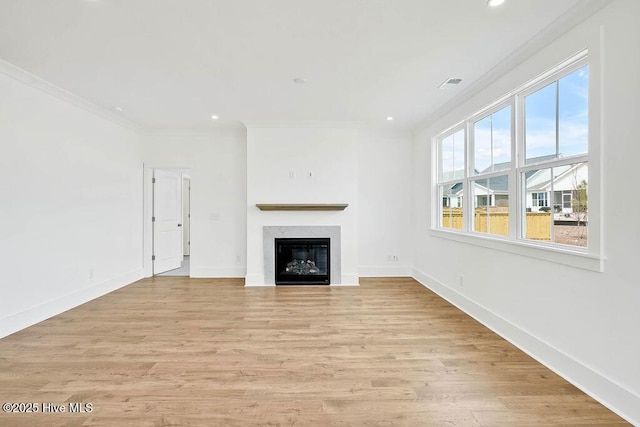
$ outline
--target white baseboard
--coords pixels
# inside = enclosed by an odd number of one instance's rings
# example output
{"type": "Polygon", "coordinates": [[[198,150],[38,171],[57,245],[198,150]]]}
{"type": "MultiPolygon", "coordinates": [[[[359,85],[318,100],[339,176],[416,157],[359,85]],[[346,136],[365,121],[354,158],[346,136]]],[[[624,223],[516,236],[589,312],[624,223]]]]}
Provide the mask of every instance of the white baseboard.
{"type": "Polygon", "coordinates": [[[247,287],[254,286],[258,286],[262,287],[267,286],[275,286],[275,284],[266,284],[265,281],[264,275],[260,274],[247,274],[243,277],[245,277],[245,286],[247,287]]]}
{"type": "Polygon", "coordinates": [[[360,277],[411,277],[413,272],[413,268],[409,266],[360,266],[358,267],[360,277]]]}
{"type": "Polygon", "coordinates": [[[603,375],[586,366],[547,343],[525,331],[510,322],[471,300],[449,287],[417,269],[413,269],[413,277],[424,286],[431,290],[475,319],[580,389],[629,422],[634,425],[640,425],[640,397],[603,375]]]}
{"type": "Polygon", "coordinates": [[[106,280],[55,299],[35,306],[25,310],[0,319],[0,338],[2,338],[66,311],[132,283],[144,277],[142,268],[130,272],[114,278],[106,280]]]}
{"type": "Polygon", "coordinates": [[[190,277],[195,278],[244,278],[246,271],[245,267],[201,267],[190,265],[190,277]]]}
{"type": "Polygon", "coordinates": [[[359,275],[357,274],[342,274],[341,277],[341,283],[339,284],[331,284],[334,286],[359,286],[359,275]]]}

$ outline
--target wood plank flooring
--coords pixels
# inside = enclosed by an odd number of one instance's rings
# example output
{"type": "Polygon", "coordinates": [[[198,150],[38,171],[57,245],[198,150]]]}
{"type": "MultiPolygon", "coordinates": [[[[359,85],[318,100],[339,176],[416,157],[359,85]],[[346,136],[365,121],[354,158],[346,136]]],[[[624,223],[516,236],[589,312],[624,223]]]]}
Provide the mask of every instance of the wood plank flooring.
{"type": "Polygon", "coordinates": [[[1,426],[214,426],[218,425],[241,426],[469,426],[628,425],[619,417],[412,279],[362,279],[360,287],[310,287],[245,288],[239,280],[158,277],[138,282],[0,340],[0,402],[34,402],[40,406],[39,414],[0,413],[1,426]],[[68,413],[68,402],[92,403],[91,413],[68,413]],[[65,404],[66,413],[42,413],[42,403],[65,404]]]}

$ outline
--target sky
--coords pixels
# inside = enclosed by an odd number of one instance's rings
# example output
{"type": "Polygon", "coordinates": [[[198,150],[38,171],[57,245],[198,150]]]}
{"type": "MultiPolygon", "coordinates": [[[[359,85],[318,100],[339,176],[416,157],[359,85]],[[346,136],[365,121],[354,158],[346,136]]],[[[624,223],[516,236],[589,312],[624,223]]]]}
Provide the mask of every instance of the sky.
{"type": "MultiPolygon", "coordinates": [[[[524,101],[525,111],[525,150],[526,160],[542,156],[553,155],[564,157],[586,153],[588,148],[588,66],[585,66],[525,97],[524,101]],[[558,143],[556,147],[556,113],[558,117],[558,143]]],[[[508,106],[476,122],[473,127],[475,146],[473,155],[474,165],[473,169],[479,172],[486,171],[493,165],[510,161],[511,155],[511,107],[508,106]]],[[[442,140],[442,180],[450,180],[464,177],[464,134],[462,130],[442,140]]]]}
{"type": "Polygon", "coordinates": [[[558,81],[541,89],[526,97],[525,102],[525,130],[526,158],[529,159],[541,156],[557,154],[564,157],[586,153],[588,137],[588,89],[588,67],[584,66],[558,81]],[[558,94],[559,148],[556,153],[556,90],[558,94]]]}

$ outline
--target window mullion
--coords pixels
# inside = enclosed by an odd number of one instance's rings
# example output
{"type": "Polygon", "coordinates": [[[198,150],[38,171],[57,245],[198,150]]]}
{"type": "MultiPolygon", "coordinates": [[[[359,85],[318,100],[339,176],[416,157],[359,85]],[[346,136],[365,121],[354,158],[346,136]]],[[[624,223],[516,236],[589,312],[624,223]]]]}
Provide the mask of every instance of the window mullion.
{"type": "MultiPolygon", "coordinates": [[[[554,177],[554,170],[553,166],[550,170],[551,175],[550,190],[550,194],[552,202],[550,220],[551,221],[550,228],[550,235],[551,243],[555,243],[555,223],[554,219],[555,213],[555,206],[556,202],[555,198],[554,177]]],[[[561,213],[563,210],[563,197],[561,193],[561,209],[561,213]]]]}
{"type": "Polygon", "coordinates": [[[472,176],[470,169],[472,167],[472,163],[471,159],[473,151],[472,142],[471,130],[471,121],[465,121],[465,174],[463,188],[463,209],[464,231],[469,233],[473,228],[473,220],[472,216],[473,212],[473,200],[474,196],[471,187],[471,181],[470,176],[472,176]]]}
{"type": "Polygon", "coordinates": [[[516,239],[522,235],[522,226],[521,211],[523,208],[523,197],[527,194],[522,192],[520,178],[518,171],[521,164],[523,161],[524,157],[524,104],[521,96],[515,95],[512,101],[513,105],[512,110],[512,138],[511,142],[512,158],[512,167],[510,173],[510,181],[512,184],[509,189],[509,195],[511,201],[509,207],[510,221],[510,237],[516,239]]]}
{"type": "Polygon", "coordinates": [[[555,113],[555,143],[556,147],[555,148],[556,158],[559,158],[560,154],[559,130],[559,81],[556,81],[555,84],[555,113]]]}

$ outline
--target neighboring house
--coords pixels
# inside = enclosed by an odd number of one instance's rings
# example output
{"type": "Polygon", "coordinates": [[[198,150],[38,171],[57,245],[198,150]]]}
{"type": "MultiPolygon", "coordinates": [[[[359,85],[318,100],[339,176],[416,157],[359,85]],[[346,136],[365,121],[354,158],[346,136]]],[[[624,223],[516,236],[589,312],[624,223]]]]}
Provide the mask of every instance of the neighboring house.
{"type": "MultiPolygon", "coordinates": [[[[588,165],[584,163],[537,170],[526,173],[526,199],[525,204],[527,211],[536,212],[546,212],[553,211],[555,221],[569,221],[586,220],[587,203],[586,192],[588,177],[588,165]]],[[[476,208],[493,207],[497,208],[509,206],[509,188],[508,177],[507,175],[473,181],[473,194],[476,208]]],[[[461,208],[463,204],[463,183],[457,183],[443,194],[443,206],[451,208],[461,208]]],[[[479,175],[508,169],[509,163],[494,165],[492,169],[480,171],[479,175]]]]}
{"type": "Polygon", "coordinates": [[[462,183],[457,183],[444,192],[443,197],[443,207],[448,208],[463,208],[463,187],[462,183]]]}
{"type": "Polygon", "coordinates": [[[508,208],[509,204],[509,189],[508,176],[505,175],[496,177],[488,179],[481,179],[474,182],[473,192],[475,200],[475,206],[481,208],[485,207],[508,208]]]}
{"type": "Polygon", "coordinates": [[[526,200],[526,208],[534,212],[543,211],[553,211],[555,221],[569,221],[586,220],[587,204],[586,194],[588,178],[588,165],[584,163],[576,164],[553,168],[553,172],[549,169],[538,170],[527,173],[526,186],[527,191],[526,200]]]}

